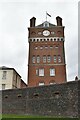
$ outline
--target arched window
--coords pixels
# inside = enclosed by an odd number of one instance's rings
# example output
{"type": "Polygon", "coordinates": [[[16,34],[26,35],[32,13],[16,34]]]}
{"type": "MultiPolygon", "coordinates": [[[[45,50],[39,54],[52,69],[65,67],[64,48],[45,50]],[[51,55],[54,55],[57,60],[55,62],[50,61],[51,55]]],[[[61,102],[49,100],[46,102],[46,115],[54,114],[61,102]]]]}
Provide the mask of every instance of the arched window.
{"type": "Polygon", "coordinates": [[[58,60],[59,64],[61,61],[61,57],[62,56],[58,55],[58,60]]]}
{"type": "Polygon", "coordinates": [[[35,63],[36,61],[34,54],[32,57],[32,63],[35,63]]]}
{"type": "Polygon", "coordinates": [[[51,56],[49,54],[47,57],[47,62],[50,63],[51,61],[51,56]]]}
{"type": "Polygon", "coordinates": [[[38,54],[37,59],[37,63],[40,63],[40,56],[38,54]]]}
{"type": "Polygon", "coordinates": [[[55,54],[54,56],[54,63],[58,62],[57,61],[57,58],[55,54]]]}
{"type": "Polygon", "coordinates": [[[43,63],[46,63],[46,56],[44,54],[43,59],[43,63]]]}

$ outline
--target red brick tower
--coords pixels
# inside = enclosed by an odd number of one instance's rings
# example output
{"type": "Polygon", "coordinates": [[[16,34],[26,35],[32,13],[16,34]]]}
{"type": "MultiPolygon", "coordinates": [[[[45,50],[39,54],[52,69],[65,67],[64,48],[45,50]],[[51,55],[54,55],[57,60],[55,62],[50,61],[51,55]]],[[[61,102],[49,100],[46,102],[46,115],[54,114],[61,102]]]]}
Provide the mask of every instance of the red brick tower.
{"type": "Polygon", "coordinates": [[[35,26],[36,18],[34,17],[30,19],[30,27],[28,28],[29,34],[28,38],[29,40],[29,54],[28,71],[28,86],[38,86],[42,85],[57,84],[66,82],[66,68],[65,59],[64,42],[64,26],[62,26],[62,18],[58,17],[56,17],[57,25],[52,24],[47,21],[37,26],[35,26]]]}

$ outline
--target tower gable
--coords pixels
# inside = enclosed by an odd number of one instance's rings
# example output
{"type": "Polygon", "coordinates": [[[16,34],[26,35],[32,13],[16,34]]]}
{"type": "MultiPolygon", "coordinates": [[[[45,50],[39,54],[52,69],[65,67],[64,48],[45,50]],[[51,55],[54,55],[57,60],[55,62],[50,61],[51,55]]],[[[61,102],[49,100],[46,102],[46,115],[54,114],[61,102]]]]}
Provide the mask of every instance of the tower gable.
{"type": "Polygon", "coordinates": [[[57,25],[52,24],[47,21],[46,21],[41,24],[35,27],[38,27],[36,28],[47,27],[53,27],[57,25]]]}

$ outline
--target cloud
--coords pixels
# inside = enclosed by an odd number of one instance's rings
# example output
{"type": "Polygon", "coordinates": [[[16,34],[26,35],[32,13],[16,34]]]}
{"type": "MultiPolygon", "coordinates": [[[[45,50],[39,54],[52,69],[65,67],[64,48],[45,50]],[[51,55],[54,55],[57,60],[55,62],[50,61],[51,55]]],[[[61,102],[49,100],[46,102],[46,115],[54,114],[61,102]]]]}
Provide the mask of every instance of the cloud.
{"type": "Polygon", "coordinates": [[[66,55],[67,69],[68,73],[67,76],[68,80],[74,79],[74,76],[77,75],[77,55],[78,49],[77,51],[78,45],[78,6],[77,1],[72,2],[72,0],[70,1],[65,0],[65,2],[62,0],[61,1],[57,0],[56,1],[54,0],[47,1],[43,0],[44,1],[28,0],[30,1],[22,0],[17,0],[17,2],[12,0],[8,0],[8,2],[5,2],[5,0],[2,1],[4,2],[0,3],[0,56],[1,54],[0,61],[0,65],[2,66],[4,65],[10,67],[14,67],[22,77],[25,82],[27,81],[27,72],[28,66],[27,68],[28,62],[28,32],[27,28],[29,27],[29,19],[34,16],[37,18],[36,23],[37,25],[42,23],[46,18],[46,11],[50,13],[53,16],[50,18],[48,18],[48,21],[54,24],[56,24],[56,19],[55,19],[57,15],[61,16],[63,19],[63,24],[65,27],[65,47],[66,55]]]}

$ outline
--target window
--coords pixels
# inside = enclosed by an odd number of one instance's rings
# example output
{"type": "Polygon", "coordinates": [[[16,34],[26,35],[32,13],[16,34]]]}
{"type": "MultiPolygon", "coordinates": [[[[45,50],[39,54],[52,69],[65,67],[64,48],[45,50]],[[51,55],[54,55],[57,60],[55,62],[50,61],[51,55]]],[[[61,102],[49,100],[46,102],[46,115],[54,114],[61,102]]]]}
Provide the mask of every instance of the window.
{"type": "Polygon", "coordinates": [[[51,34],[54,34],[54,32],[51,32],[51,34]]]}
{"type": "Polygon", "coordinates": [[[2,90],[6,89],[5,88],[5,84],[2,84],[2,90]]]}
{"type": "Polygon", "coordinates": [[[53,46],[50,46],[50,49],[53,49],[53,46]]]}
{"type": "Polygon", "coordinates": [[[54,68],[50,68],[50,76],[55,76],[55,69],[54,68]]]}
{"type": "Polygon", "coordinates": [[[38,69],[36,69],[36,75],[38,75],[38,69]]]}
{"type": "Polygon", "coordinates": [[[47,62],[50,63],[51,61],[51,56],[49,54],[47,57],[47,62]]]}
{"type": "Polygon", "coordinates": [[[44,22],[43,27],[49,27],[49,23],[48,22],[44,22]]]}
{"type": "Polygon", "coordinates": [[[37,46],[33,49],[37,50],[39,48],[37,46]]]}
{"type": "Polygon", "coordinates": [[[56,84],[54,80],[51,80],[50,83],[50,85],[55,84],[56,84]]]}
{"type": "Polygon", "coordinates": [[[32,58],[32,63],[35,63],[36,62],[35,57],[34,55],[32,58]]]}
{"type": "Polygon", "coordinates": [[[37,63],[40,63],[40,56],[38,54],[37,59],[37,63]]]}
{"type": "Polygon", "coordinates": [[[48,25],[49,24],[45,23],[45,27],[48,27],[48,25]]]}
{"type": "Polygon", "coordinates": [[[16,76],[16,80],[15,78],[16,82],[16,86],[17,85],[17,81],[18,83],[17,78],[17,74],[16,76]]]}
{"type": "Polygon", "coordinates": [[[61,61],[61,57],[62,56],[58,55],[58,60],[59,64],[61,61]]]}
{"type": "Polygon", "coordinates": [[[43,86],[44,84],[44,82],[40,82],[39,85],[39,86],[43,86]]]}
{"type": "Polygon", "coordinates": [[[39,69],[39,76],[44,76],[44,69],[39,69]]]}
{"type": "Polygon", "coordinates": [[[55,46],[56,49],[58,49],[58,46],[55,46]]]}
{"type": "Polygon", "coordinates": [[[54,55],[54,62],[57,62],[56,55],[54,55]]]}
{"type": "Polygon", "coordinates": [[[54,82],[50,82],[50,86],[51,85],[57,84],[54,82]]]}
{"type": "Polygon", "coordinates": [[[43,33],[39,32],[38,31],[38,35],[41,35],[43,33]]]}
{"type": "Polygon", "coordinates": [[[48,49],[48,46],[45,46],[45,49],[48,49]]]}
{"type": "Polygon", "coordinates": [[[54,84],[52,83],[54,82],[50,82],[50,85],[54,84]]]}
{"type": "Polygon", "coordinates": [[[46,63],[46,56],[44,54],[43,59],[43,63],[46,63]]]}
{"type": "Polygon", "coordinates": [[[3,74],[2,79],[6,79],[6,77],[7,71],[3,71],[3,74]]]}
{"type": "Polygon", "coordinates": [[[43,48],[41,45],[40,47],[41,51],[43,48]]]}

